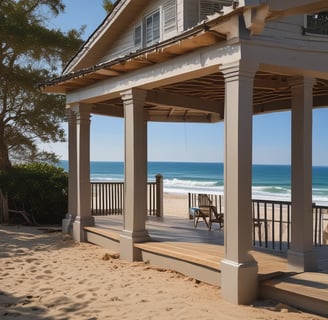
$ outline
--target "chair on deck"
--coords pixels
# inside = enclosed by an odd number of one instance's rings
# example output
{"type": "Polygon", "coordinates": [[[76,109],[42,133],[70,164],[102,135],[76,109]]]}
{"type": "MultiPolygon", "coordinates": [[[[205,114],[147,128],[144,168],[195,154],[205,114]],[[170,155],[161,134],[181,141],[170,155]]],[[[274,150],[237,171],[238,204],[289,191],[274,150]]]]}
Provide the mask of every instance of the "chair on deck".
{"type": "Polygon", "coordinates": [[[223,213],[218,213],[217,210],[216,206],[212,205],[212,200],[205,194],[199,194],[198,197],[198,209],[195,213],[194,222],[194,227],[196,228],[200,218],[202,218],[210,231],[213,223],[219,223],[220,227],[219,229],[222,229],[223,227],[224,222],[223,213]]]}

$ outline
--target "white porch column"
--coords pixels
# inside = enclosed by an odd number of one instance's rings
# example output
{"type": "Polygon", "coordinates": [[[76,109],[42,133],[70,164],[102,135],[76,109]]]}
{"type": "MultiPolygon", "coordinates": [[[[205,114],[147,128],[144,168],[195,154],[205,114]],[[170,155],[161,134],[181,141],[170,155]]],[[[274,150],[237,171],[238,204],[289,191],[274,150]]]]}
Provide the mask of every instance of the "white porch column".
{"type": "Polygon", "coordinates": [[[225,161],[224,165],[225,229],[224,234],[225,256],[221,263],[222,278],[221,283],[222,294],[225,299],[236,304],[249,304],[257,298],[257,289],[258,285],[257,276],[257,263],[249,253],[252,246],[252,214],[251,199],[252,177],[252,125],[253,103],[253,84],[256,67],[246,66],[240,63],[222,68],[225,79],[225,161]]]}
{"type": "Polygon", "coordinates": [[[76,113],[76,117],[77,147],[76,151],[77,161],[77,175],[76,179],[77,183],[77,215],[73,225],[73,237],[76,241],[83,242],[85,241],[85,234],[83,228],[86,226],[94,226],[94,218],[91,214],[91,200],[90,177],[90,106],[85,104],[79,104],[78,106],[74,106],[73,109],[76,113]]]}
{"type": "Polygon", "coordinates": [[[288,252],[288,270],[297,272],[312,271],[316,270],[316,258],[313,249],[313,224],[312,201],[312,119],[313,93],[314,79],[300,77],[295,79],[291,82],[292,100],[292,174],[291,197],[292,203],[291,216],[291,248],[288,252]]]}
{"type": "Polygon", "coordinates": [[[68,168],[69,166],[68,175],[68,212],[62,222],[62,229],[63,233],[72,233],[73,223],[76,217],[77,211],[77,141],[76,137],[77,133],[76,122],[76,115],[71,109],[67,109],[66,114],[68,125],[68,168]]]}
{"type": "Polygon", "coordinates": [[[141,260],[139,249],[134,248],[134,243],[142,242],[150,238],[146,230],[147,204],[147,123],[144,116],[144,103],[146,95],[145,91],[138,89],[131,89],[121,94],[124,105],[125,127],[125,186],[124,209],[124,219],[123,232],[120,239],[120,254],[122,259],[129,261],[141,260]]]}

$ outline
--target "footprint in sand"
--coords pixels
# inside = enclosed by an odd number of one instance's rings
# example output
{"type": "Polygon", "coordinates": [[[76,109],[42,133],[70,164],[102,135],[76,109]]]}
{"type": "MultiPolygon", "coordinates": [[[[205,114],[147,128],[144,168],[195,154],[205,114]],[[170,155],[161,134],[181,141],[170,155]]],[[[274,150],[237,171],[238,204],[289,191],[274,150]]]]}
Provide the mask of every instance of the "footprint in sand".
{"type": "Polygon", "coordinates": [[[39,291],[43,292],[48,291],[53,291],[53,288],[47,287],[43,287],[45,288],[39,288],[39,291]]]}
{"type": "Polygon", "coordinates": [[[25,250],[21,249],[17,249],[16,251],[15,249],[15,254],[25,254],[25,250]]]}
{"type": "Polygon", "coordinates": [[[43,280],[49,280],[53,278],[52,276],[44,275],[39,275],[34,278],[38,280],[40,279],[43,280]]]}

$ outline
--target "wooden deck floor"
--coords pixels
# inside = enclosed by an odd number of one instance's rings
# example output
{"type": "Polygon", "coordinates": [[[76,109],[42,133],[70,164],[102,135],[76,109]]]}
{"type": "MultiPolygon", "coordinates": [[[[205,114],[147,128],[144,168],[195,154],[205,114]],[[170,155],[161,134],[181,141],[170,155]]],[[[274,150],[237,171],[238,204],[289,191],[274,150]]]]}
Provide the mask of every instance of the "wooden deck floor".
{"type": "MultiPolygon", "coordinates": [[[[189,254],[191,259],[201,259],[209,262],[207,263],[220,269],[220,262],[224,256],[224,232],[215,229],[215,225],[212,231],[208,230],[204,223],[199,223],[196,230],[193,225],[193,221],[186,218],[175,217],[159,218],[150,217],[147,222],[147,229],[151,237],[152,243],[148,243],[142,244],[143,247],[156,245],[159,250],[170,250],[178,252],[184,252],[186,255],[189,254]]],[[[255,249],[250,252],[258,262],[259,270],[259,274],[264,275],[276,272],[287,272],[287,265],[286,254],[284,253],[255,249]]],[[[112,217],[96,217],[96,227],[119,234],[122,230],[122,218],[118,216],[112,217]]]]}
{"type": "MultiPolygon", "coordinates": [[[[200,223],[195,230],[192,219],[176,217],[157,218],[149,217],[146,224],[151,241],[134,245],[146,252],[155,254],[190,263],[187,268],[197,267],[189,272],[197,276],[201,273],[199,268],[210,269],[212,273],[207,277],[220,278],[220,262],[224,256],[224,231],[215,230],[209,231],[204,223],[200,223]]],[[[287,260],[286,253],[258,248],[254,248],[250,253],[258,263],[259,273],[259,280],[263,279],[260,292],[263,298],[269,298],[279,300],[314,313],[328,316],[328,266],[328,246],[316,248],[318,259],[319,272],[313,273],[291,274],[287,273],[287,260]]],[[[95,232],[102,236],[107,236],[115,240],[118,244],[123,225],[121,216],[113,216],[109,217],[96,217],[96,227],[88,228],[91,232],[95,232]]],[[[165,266],[167,258],[158,261],[165,266]]]]}

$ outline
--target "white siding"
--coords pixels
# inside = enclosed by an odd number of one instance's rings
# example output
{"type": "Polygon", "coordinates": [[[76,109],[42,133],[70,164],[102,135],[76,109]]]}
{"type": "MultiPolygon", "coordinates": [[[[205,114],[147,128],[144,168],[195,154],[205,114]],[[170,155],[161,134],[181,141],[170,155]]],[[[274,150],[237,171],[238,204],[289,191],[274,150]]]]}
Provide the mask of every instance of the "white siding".
{"type": "Polygon", "coordinates": [[[111,60],[115,58],[124,56],[132,52],[134,52],[146,46],[146,35],[144,29],[145,18],[153,13],[160,8],[161,22],[160,39],[165,40],[174,37],[179,33],[192,27],[198,24],[199,20],[207,15],[218,11],[221,7],[220,0],[152,0],[142,12],[136,14],[134,21],[129,21],[124,29],[116,41],[108,46],[110,48],[100,62],[111,60]],[[135,45],[135,29],[142,24],[143,31],[142,34],[142,41],[137,43],[139,45],[135,45]]]}
{"type": "MultiPolygon", "coordinates": [[[[144,18],[161,8],[161,21],[166,21],[166,26],[161,26],[161,39],[164,40],[175,36],[179,33],[196,25],[201,20],[200,9],[203,14],[210,14],[219,9],[218,2],[210,0],[152,0],[146,8],[136,15],[134,21],[130,21],[114,43],[108,45],[110,48],[100,62],[108,61],[118,57],[121,57],[138,50],[144,46],[145,40],[144,32],[142,32],[142,40],[139,46],[135,46],[135,28],[144,23],[144,18]],[[175,15],[173,8],[177,9],[175,15]],[[162,13],[164,9],[167,13],[162,13]]],[[[267,23],[264,31],[261,35],[257,35],[258,39],[262,39],[266,41],[278,42],[299,41],[300,43],[309,41],[309,37],[302,35],[302,28],[304,25],[304,16],[295,16],[268,23],[267,23]]]]}
{"type": "Polygon", "coordinates": [[[177,32],[179,33],[185,30],[184,25],[184,13],[185,3],[184,5],[185,0],[177,0],[177,32]]]}
{"type": "Polygon", "coordinates": [[[278,20],[273,22],[267,23],[265,29],[263,33],[260,37],[270,38],[273,40],[275,39],[279,41],[284,41],[284,39],[289,40],[287,39],[300,40],[304,40],[304,35],[303,37],[302,31],[304,24],[304,16],[302,15],[300,16],[294,16],[278,20]]]}
{"type": "MultiPolygon", "coordinates": [[[[163,40],[177,35],[179,22],[168,19],[172,17],[172,7],[174,6],[175,10],[181,7],[181,0],[152,0],[148,6],[141,12],[136,15],[135,20],[130,22],[122,32],[119,37],[114,43],[110,45],[111,48],[101,60],[100,62],[106,61],[122,56],[126,55],[137,50],[143,46],[135,47],[134,44],[134,40],[135,28],[144,23],[144,18],[150,14],[154,12],[159,8],[161,8],[161,21],[164,22],[163,9],[167,10],[166,20],[167,22],[166,34],[163,25],[161,27],[161,39],[163,40]]],[[[145,36],[143,32],[143,42],[145,42],[145,36]]],[[[177,20],[177,13],[175,13],[176,20],[177,20]]]]}
{"type": "Polygon", "coordinates": [[[328,37],[320,37],[308,35],[303,35],[304,17],[305,16],[302,15],[298,16],[293,16],[275,21],[266,24],[264,32],[262,34],[252,37],[261,41],[270,42],[274,45],[281,43],[283,45],[292,46],[315,49],[322,50],[323,45],[327,45],[328,41],[328,37]]]}

